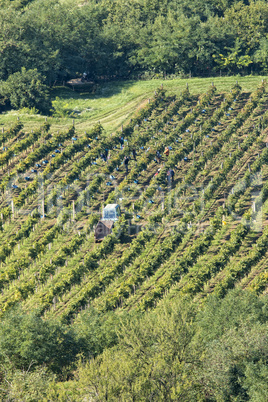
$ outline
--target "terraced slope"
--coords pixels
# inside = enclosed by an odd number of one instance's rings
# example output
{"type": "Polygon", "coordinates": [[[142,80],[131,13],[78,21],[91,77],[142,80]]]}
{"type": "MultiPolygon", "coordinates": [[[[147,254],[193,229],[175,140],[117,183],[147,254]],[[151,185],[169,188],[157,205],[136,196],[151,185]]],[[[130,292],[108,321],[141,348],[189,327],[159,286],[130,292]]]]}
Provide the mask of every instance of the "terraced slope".
{"type": "Polygon", "coordinates": [[[200,301],[213,291],[224,295],[228,289],[238,285],[258,293],[267,292],[268,212],[268,121],[266,83],[262,82],[252,93],[246,93],[236,84],[228,94],[219,93],[213,85],[201,96],[191,95],[187,87],[182,93],[167,96],[163,88],[156,91],[153,99],[144,107],[117,133],[104,132],[99,124],[84,134],[77,134],[74,126],[62,133],[52,132],[48,122],[35,131],[25,134],[21,123],[17,123],[11,130],[1,133],[0,175],[1,181],[0,310],[2,314],[18,302],[28,311],[37,309],[43,317],[56,317],[63,321],[70,321],[83,309],[90,305],[101,311],[151,308],[163,298],[188,294],[200,301]],[[94,226],[98,220],[103,206],[112,202],[120,203],[123,213],[112,234],[99,244],[94,243],[94,226]],[[125,156],[130,156],[129,172],[126,176],[123,162],[125,156]],[[168,169],[175,171],[174,182],[169,181],[168,169]],[[100,156],[108,150],[107,162],[100,156]],[[134,148],[137,152],[136,160],[131,156],[134,148]],[[164,155],[165,147],[169,147],[169,156],[164,155]],[[156,156],[157,150],[161,155],[160,161],[156,156]],[[125,145],[120,144],[121,135],[125,145]]]}

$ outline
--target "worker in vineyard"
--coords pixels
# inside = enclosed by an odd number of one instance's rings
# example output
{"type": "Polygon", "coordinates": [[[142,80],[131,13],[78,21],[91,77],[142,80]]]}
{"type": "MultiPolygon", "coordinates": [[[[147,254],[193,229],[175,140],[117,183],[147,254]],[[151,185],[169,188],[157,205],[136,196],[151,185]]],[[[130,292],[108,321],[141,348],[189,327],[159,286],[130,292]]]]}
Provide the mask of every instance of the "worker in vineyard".
{"type": "Polygon", "coordinates": [[[175,174],[173,169],[169,169],[167,173],[167,180],[169,185],[174,182],[174,176],[175,174]]]}
{"type": "Polygon", "coordinates": [[[125,156],[124,161],[125,162],[123,162],[125,167],[126,173],[127,175],[128,173],[128,169],[129,157],[127,156],[125,156]]]}
{"type": "Polygon", "coordinates": [[[137,154],[135,149],[132,149],[133,160],[134,159],[136,162],[136,158],[137,154]]]}
{"type": "Polygon", "coordinates": [[[107,159],[104,153],[103,152],[100,156],[103,160],[105,163],[107,160],[107,159]]]}
{"type": "Polygon", "coordinates": [[[119,137],[119,140],[121,147],[122,150],[124,143],[124,139],[121,135],[121,137],[119,137]]]}
{"type": "Polygon", "coordinates": [[[175,173],[173,169],[170,169],[171,180],[172,184],[174,181],[174,177],[175,173]]]}
{"type": "Polygon", "coordinates": [[[167,156],[168,158],[169,154],[169,149],[167,146],[164,151],[165,156],[167,156]]]}
{"type": "Polygon", "coordinates": [[[156,162],[159,163],[161,162],[161,155],[158,149],[156,152],[156,162]]]}

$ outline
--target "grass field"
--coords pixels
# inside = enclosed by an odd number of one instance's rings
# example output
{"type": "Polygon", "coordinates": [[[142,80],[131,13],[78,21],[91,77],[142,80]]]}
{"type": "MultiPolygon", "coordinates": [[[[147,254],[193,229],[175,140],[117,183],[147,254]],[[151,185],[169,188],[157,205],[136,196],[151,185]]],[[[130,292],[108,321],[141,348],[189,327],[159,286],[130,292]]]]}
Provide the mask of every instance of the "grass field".
{"type": "MultiPolygon", "coordinates": [[[[229,92],[236,81],[241,85],[244,92],[252,92],[261,81],[268,77],[262,76],[247,76],[245,77],[234,76],[230,77],[202,78],[163,80],[137,81],[121,81],[106,83],[99,85],[94,93],[79,93],[67,87],[54,87],[51,94],[53,105],[58,112],[58,117],[47,117],[53,131],[64,130],[71,125],[74,119],[77,132],[83,132],[99,121],[108,133],[112,132],[128,121],[138,108],[142,106],[147,100],[153,96],[155,90],[163,84],[168,93],[179,94],[185,87],[188,83],[191,94],[200,94],[206,91],[213,81],[219,92],[229,92]]],[[[20,111],[11,111],[3,113],[0,118],[0,128],[7,128],[14,124],[18,118],[23,122],[25,131],[29,131],[38,127],[45,120],[45,116],[30,113],[24,110],[20,111]]]]}

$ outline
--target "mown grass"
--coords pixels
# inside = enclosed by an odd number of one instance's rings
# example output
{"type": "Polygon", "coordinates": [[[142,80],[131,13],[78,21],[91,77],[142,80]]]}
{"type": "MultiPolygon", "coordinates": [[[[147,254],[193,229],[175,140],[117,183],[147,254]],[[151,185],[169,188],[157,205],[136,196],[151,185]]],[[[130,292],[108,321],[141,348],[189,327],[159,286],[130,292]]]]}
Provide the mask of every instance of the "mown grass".
{"type": "MultiPolygon", "coordinates": [[[[97,87],[94,93],[84,92],[80,93],[69,88],[65,87],[56,87],[52,89],[51,96],[52,102],[58,113],[58,117],[47,117],[54,131],[66,130],[74,122],[77,132],[83,132],[89,130],[95,123],[100,122],[108,133],[115,131],[130,118],[135,112],[139,108],[153,96],[155,90],[163,84],[168,93],[177,94],[181,92],[188,84],[190,92],[194,94],[200,94],[205,92],[213,82],[219,92],[228,92],[237,81],[245,92],[251,92],[263,79],[267,79],[267,76],[248,76],[244,77],[232,76],[233,77],[200,78],[184,79],[162,80],[134,81],[121,81],[105,83],[97,87]]],[[[32,130],[38,127],[45,121],[45,117],[37,114],[31,114],[26,111],[9,111],[0,115],[0,127],[8,128],[19,118],[23,123],[26,131],[32,130]]]]}

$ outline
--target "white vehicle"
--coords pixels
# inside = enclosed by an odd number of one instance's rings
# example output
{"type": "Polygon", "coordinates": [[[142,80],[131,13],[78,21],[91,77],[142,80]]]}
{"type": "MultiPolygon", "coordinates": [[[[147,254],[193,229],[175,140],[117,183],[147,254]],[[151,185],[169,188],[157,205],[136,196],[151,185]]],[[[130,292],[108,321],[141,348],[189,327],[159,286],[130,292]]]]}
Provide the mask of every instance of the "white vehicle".
{"type": "Polygon", "coordinates": [[[114,222],[118,220],[121,214],[120,207],[118,204],[108,204],[103,210],[102,218],[98,223],[95,229],[95,242],[101,242],[104,238],[105,237],[112,232],[112,229],[114,225],[114,222]]]}

